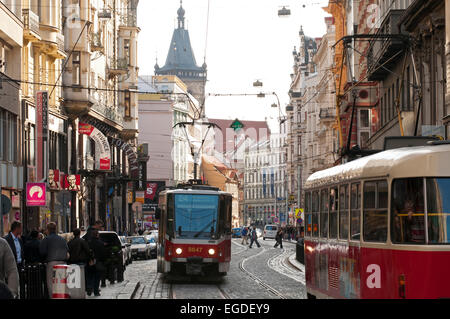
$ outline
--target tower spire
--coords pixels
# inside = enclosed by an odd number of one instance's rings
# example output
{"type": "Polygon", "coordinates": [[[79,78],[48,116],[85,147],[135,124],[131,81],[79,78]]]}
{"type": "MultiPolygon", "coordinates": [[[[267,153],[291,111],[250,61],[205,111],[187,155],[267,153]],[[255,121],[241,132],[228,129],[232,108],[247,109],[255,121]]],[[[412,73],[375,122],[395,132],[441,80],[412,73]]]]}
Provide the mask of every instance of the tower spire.
{"type": "Polygon", "coordinates": [[[183,7],[182,6],[182,0],[180,0],[180,7],[177,12],[178,16],[178,28],[184,29],[185,25],[185,11],[183,7]]]}

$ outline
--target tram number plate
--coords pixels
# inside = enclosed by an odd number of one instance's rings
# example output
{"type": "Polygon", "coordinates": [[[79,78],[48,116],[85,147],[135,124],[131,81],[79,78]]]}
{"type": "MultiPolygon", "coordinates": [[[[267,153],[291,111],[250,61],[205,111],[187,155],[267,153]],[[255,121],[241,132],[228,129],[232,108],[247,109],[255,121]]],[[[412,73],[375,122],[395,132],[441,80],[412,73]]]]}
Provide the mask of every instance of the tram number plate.
{"type": "Polygon", "coordinates": [[[188,247],[188,252],[193,253],[201,253],[203,249],[204,248],[198,247],[188,247]]]}

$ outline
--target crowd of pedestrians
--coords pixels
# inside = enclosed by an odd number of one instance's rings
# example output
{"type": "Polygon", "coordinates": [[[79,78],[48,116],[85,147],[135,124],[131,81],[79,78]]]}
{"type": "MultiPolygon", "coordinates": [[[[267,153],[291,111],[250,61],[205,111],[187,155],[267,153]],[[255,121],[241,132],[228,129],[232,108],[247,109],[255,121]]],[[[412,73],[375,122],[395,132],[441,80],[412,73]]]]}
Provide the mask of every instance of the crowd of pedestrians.
{"type": "Polygon", "coordinates": [[[74,229],[73,238],[68,242],[61,236],[57,234],[57,227],[55,223],[48,223],[45,231],[32,230],[28,236],[22,236],[22,224],[17,221],[12,223],[9,234],[0,239],[0,299],[19,299],[20,278],[18,273],[26,266],[42,264],[46,264],[46,284],[49,298],[52,296],[53,272],[53,266],[57,265],[74,264],[85,267],[86,281],[86,291],[88,295],[100,296],[100,282],[105,280],[104,274],[106,270],[105,262],[107,258],[106,244],[99,239],[99,231],[104,229],[103,222],[98,221],[87,229],[86,235],[81,239],[81,229],[74,229]]]}

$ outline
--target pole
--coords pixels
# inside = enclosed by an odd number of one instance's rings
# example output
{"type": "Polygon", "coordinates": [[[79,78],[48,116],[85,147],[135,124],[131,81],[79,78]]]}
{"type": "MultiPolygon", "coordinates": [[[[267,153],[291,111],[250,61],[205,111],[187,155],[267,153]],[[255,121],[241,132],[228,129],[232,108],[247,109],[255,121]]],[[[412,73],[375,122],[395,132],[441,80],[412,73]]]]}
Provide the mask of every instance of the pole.
{"type": "Polygon", "coordinates": [[[2,202],[2,189],[0,186],[0,220],[1,218],[0,224],[1,228],[0,229],[0,236],[3,237],[4,233],[4,221],[3,217],[2,202]]]}

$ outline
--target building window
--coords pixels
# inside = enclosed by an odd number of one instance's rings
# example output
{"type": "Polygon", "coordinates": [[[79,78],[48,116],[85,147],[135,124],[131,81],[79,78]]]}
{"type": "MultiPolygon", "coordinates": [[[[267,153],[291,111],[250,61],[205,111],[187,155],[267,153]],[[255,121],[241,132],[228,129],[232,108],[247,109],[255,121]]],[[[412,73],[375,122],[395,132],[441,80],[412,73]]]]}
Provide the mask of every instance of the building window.
{"type": "Polygon", "coordinates": [[[79,51],[74,51],[72,54],[72,66],[73,84],[76,85],[81,85],[81,56],[79,51]]]}
{"type": "Polygon", "coordinates": [[[126,90],[124,94],[124,108],[125,108],[124,112],[124,116],[127,117],[131,117],[131,94],[129,90],[126,90]]]}
{"type": "Polygon", "coordinates": [[[130,41],[129,39],[125,39],[124,42],[124,54],[128,65],[132,64],[131,63],[130,58],[130,41]]]}
{"type": "Polygon", "coordinates": [[[18,138],[17,129],[17,116],[5,110],[0,109],[0,160],[15,163],[17,162],[17,147],[18,143],[17,136],[18,138]]]}
{"type": "Polygon", "coordinates": [[[367,143],[371,136],[371,131],[370,127],[371,119],[371,113],[369,109],[360,109],[362,110],[358,110],[359,115],[358,136],[358,145],[360,145],[361,149],[366,149],[367,147],[367,143]]]}

